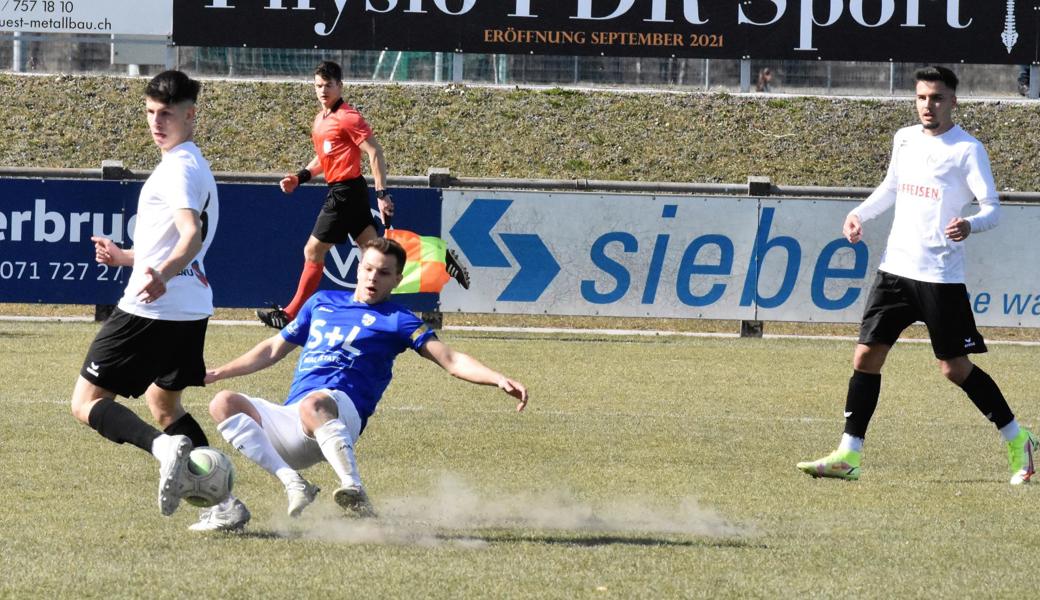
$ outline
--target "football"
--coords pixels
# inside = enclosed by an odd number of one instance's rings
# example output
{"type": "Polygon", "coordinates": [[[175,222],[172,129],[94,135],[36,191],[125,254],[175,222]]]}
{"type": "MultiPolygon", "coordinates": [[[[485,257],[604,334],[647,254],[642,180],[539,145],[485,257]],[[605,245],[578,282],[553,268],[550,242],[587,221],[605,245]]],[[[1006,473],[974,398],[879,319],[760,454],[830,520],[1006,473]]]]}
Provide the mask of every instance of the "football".
{"type": "Polygon", "coordinates": [[[181,496],[187,503],[200,507],[208,507],[216,505],[226,499],[231,492],[234,481],[234,468],[230,459],[221,451],[212,447],[204,446],[193,449],[189,455],[181,496]]]}

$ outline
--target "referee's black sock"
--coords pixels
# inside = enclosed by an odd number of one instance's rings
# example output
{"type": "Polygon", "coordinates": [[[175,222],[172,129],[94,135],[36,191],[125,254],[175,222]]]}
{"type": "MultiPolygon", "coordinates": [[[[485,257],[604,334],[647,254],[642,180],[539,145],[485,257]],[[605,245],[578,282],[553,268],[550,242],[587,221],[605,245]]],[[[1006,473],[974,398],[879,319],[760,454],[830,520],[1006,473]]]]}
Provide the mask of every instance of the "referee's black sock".
{"type": "Polygon", "coordinates": [[[128,408],[111,399],[105,398],[97,402],[92,408],[88,416],[88,424],[102,436],[118,444],[128,442],[151,454],[153,441],[163,434],[144,421],[128,408]]]}
{"type": "Polygon", "coordinates": [[[881,379],[881,374],[871,374],[855,370],[849,381],[848,391],[845,408],[845,433],[858,438],[864,438],[870,421],[876,409],[880,393],[881,379]]]}
{"type": "Polygon", "coordinates": [[[980,412],[999,429],[1009,424],[1015,417],[995,381],[978,366],[974,365],[973,369],[961,384],[959,384],[980,412]]]}
{"type": "Polygon", "coordinates": [[[168,426],[164,429],[164,433],[171,435],[184,435],[188,437],[195,448],[209,445],[207,437],[201,427],[189,412],[184,415],[168,426]]]}

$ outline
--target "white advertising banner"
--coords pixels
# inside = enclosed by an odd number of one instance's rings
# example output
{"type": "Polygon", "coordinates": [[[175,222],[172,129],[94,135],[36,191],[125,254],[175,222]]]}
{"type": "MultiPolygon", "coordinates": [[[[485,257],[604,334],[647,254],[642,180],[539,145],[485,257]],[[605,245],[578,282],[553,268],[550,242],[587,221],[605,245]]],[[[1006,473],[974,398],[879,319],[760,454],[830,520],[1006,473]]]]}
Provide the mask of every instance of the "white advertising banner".
{"type": "MultiPolygon", "coordinates": [[[[847,200],[765,199],[746,198],[444,190],[441,224],[451,245],[458,248],[474,279],[470,290],[448,285],[441,294],[441,310],[466,312],[839,322],[858,322],[884,248],[891,222],[891,213],[865,224],[865,240],[853,247],[841,235],[842,220],[855,203],[847,200]]],[[[1004,206],[1000,228],[968,238],[968,288],[979,325],[1040,327],[1040,246],[1026,242],[1040,226],[1040,206],[1004,206]]]]}
{"type": "Polygon", "coordinates": [[[161,36],[166,37],[172,34],[173,0],[0,0],[0,31],[44,33],[115,34],[161,36]]]}

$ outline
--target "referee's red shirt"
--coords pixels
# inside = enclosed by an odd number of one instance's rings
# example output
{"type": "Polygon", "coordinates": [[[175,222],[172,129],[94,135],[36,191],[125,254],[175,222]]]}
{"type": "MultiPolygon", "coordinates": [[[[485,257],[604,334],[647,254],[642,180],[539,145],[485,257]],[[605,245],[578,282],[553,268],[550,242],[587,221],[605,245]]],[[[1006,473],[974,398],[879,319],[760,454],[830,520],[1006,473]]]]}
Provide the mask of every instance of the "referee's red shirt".
{"type": "Polygon", "coordinates": [[[340,100],[327,117],[323,115],[324,111],[318,113],[315,118],[312,130],[312,140],[327,183],[331,184],[353,179],[361,175],[361,152],[358,146],[373,135],[371,128],[356,109],[340,100]]]}

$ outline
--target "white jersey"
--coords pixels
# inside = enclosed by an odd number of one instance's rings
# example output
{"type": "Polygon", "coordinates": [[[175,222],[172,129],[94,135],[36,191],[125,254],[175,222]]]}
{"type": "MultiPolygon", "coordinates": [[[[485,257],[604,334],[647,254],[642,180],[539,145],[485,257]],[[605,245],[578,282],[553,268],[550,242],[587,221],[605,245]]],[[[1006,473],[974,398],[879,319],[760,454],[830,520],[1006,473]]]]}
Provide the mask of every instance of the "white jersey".
{"type": "Polygon", "coordinates": [[[926,135],[922,125],[901,128],[895,135],[891,160],[885,179],[869,198],[852,211],[864,223],[895,205],[895,217],[879,269],[888,273],[920,281],[940,283],[964,283],[965,242],[955,242],[946,237],[944,230],[952,219],[960,216],[973,198],[979,199],[980,211],[966,218],[974,234],[996,227],[999,217],[999,202],[986,150],[981,143],[958,126],[938,136],[926,135]]]}
{"type": "Polygon", "coordinates": [[[134,266],[123,296],[118,305],[122,311],[147,318],[175,321],[200,320],[213,314],[212,290],[205,275],[204,258],[217,230],[219,207],[216,184],[209,166],[196,145],[189,140],[167,151],[140,191],[134,230],[134,266]],[[186,268],[167,282],[165,294],[150,304],[139,302],[135,296],[145,285],[145,268],[156,268],[168,258],[180,238],[174,223],[175,210],[189,209],[199,214],[202,225],[202,248],[186,268]]]}

